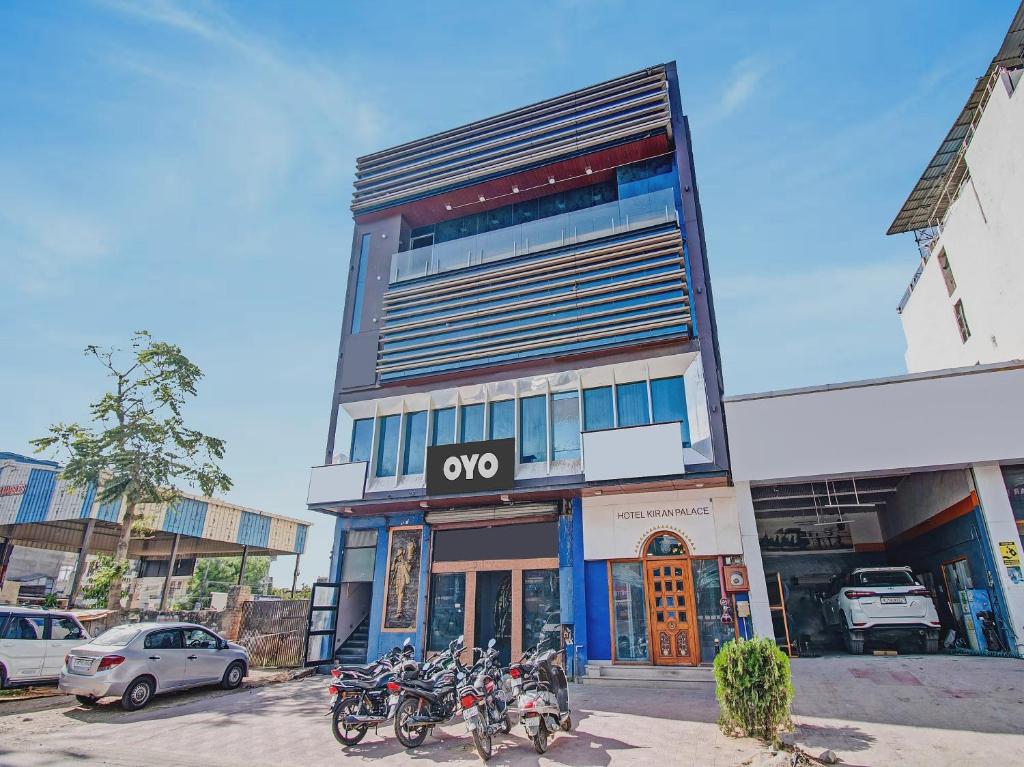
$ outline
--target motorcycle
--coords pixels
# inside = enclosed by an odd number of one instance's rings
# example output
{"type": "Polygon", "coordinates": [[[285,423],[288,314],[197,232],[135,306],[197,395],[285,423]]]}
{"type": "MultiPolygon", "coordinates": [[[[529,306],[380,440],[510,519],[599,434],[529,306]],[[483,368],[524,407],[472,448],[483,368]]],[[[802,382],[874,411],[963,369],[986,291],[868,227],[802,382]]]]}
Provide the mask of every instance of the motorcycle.
{"type": "Polygon", "coordinates": [[[562,651],[544,650],[544,640],[526,653],[518,663],[512,665],[509,670],[513,692],[516,696],[519,717],[537,753],[542,754],[546,752],[550,736],[559,729],[568,732],[572,726],[571,713],[569,708],[567,680],[563,669],[552,662],[562,651]]]}
{"type": "Polygon", "coordinates": [[[423,664],[408,661],[401,666],[391,683],[401,698],[394,715],[394,727],[397,738],[407,748],[415,748],[422,744],[430,730],[451,720],[458,711],[458,700],[456,694],[456,686],[464,671],[458,661],[458,656],[464,649],[462,635],[449,644],[448,649],[435,658],[423,664]]]}
{"type": "Polygon", "coordinates": [[[399,702],[399,689],[393,680],[396,667],[408,661],[414,652],[411,640],[406,639],[401,648],[394,648],[376,661],[364,666],[338,666],[331,670],[332,682],[328,689],[331,696],[330,712],[334,737],[341,744],[349,746],[359,743],[372,725],[375,729],[393,718],[399,702]]]}
{"type": "Polygon", "coordinates": [[[472,737],[478,754],[483,761],[491,759],[493,747],[492,737],[499,732],[509,733],[512,725],[502,685],[502,671],[498,663],[499,653],[494,649],[495,641],[492,637],[486,651],[481,652],[481,659],[470,669],[464,671],[458,693],[467,730],[472,737]]]}

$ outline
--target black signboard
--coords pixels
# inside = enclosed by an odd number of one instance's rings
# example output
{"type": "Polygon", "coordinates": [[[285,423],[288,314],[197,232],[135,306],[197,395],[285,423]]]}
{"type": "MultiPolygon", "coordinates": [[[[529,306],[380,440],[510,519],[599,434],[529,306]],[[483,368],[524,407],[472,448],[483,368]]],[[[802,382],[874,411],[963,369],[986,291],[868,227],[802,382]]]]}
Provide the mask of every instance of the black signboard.
{"type": "Polygon", "coordinates": [[[445,495],[509,490],[513,487],[516,457],[514,439],[502,439],[467,443],[428,447],[426,457],[426,487],[428,495],[445,495]]]}

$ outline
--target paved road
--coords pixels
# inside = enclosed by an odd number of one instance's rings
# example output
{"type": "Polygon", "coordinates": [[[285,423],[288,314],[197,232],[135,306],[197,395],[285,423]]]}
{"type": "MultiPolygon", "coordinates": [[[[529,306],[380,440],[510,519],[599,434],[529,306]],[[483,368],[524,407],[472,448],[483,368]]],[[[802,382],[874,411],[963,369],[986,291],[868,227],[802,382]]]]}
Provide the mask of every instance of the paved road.
{"type": "MultiPolygon", "coordinates": [[[[344,749],[333,739],[325,713],[327,699],[322,679],[310,679],[235,692],[197,691],[157,699],[152,707],[129,715],[114,703],[87,710],[63,698],[32,710],[0,708],[0,766],[23,767],[64,764],[72,760],[84,765],[193,765],[204,767],[298,764],[302,767],[344,763],[387,765],[439,762],[454,766],[481,764],[461,725],[449,727],[428,738],[423,747],[406,753],[390,729],[381,736],[369,735],[356,747],[344,749]]],[[[577,725],[573,733],[556,735],[544,757],[536,754],[520,728],[496,740],[492,765],[585,765],[592,767],[639,765],[708,765],[730,767],[743,763],[760,750],[753,740],[724,738],[718,731],[711,684],[702,690],[686,691],[574,687],[571,694],[577,725]]]]}

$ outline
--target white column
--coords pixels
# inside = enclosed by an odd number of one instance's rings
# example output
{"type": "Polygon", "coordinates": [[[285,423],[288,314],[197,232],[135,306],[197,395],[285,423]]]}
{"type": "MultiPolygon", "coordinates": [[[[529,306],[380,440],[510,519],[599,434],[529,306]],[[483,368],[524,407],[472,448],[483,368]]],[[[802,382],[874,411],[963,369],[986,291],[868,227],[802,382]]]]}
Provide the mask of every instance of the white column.
{"type": "Polygon", "coordinates": [[[735,484],[737,511],[739,521],[742,549],[750,585],[749,597],[754,635],[758,636],[775,637],[764,571],[749,482],[738,480],[735,484]]]}
{"type": "Polygon", "coordinates": [[[1016,584],[1012,582],[1000,556],[999,542],[1011,541],[1021,543],[1000,466],[995,463],[985,463],[972,466],[976,491],[978,495],[993,557],[998,581],[1005,598],[1005,605],[1018,651],[1024,651],[1024,584],[1016,584]]]}

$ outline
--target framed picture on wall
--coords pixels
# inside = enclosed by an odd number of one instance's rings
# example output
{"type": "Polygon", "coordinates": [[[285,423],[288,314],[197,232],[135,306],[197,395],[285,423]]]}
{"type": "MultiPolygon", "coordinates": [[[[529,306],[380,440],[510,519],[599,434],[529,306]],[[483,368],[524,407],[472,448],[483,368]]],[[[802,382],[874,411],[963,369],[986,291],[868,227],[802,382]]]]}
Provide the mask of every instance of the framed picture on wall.
{"type": "Polygon", "coordinates": [[[382,631],[415,631],[420,582],[422,527],[398,527],[389,529],[388,564],[385,585],[385,600],[382,631]]]}

